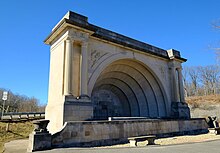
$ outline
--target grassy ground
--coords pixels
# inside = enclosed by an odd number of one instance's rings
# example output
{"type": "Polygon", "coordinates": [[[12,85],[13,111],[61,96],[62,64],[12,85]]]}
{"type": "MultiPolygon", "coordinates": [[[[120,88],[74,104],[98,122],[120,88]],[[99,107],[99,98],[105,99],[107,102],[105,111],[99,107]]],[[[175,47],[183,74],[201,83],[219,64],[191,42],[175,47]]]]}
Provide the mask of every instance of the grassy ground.
{"type": "Polygon", "coordinates": [[[4,143],[11,141],[11,140],[20,139],[28,138],[29,134],[33,131],[33,124],[30,122],[14,123],[10,123],[9,126],[9,132],[6,132],[6,125],[7,123],[0,122],[0,153],[2,153],[4,148],[3,149],[4,143]]]}

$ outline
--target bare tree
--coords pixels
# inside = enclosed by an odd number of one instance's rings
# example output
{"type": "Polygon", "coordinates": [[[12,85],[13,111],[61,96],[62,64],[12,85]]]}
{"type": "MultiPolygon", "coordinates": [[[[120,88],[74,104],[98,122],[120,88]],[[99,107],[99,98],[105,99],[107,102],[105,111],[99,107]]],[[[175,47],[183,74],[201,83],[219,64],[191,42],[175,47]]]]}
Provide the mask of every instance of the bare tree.
{"type": "MultiPolygon", "coordinates": [[[[29,98],[29,97],[23,95],[13,94],[10,90],[8,93],[8,98],[6,102],[4,111],[7,112],[34,112],[45,111],[45,105],[41,106],[40,104],[39,106],[39,100],[34,97],[29,98]]],[[[0,88],[0,95],[2,98],[2,93],[6,90],[0,88]]],[[[0,100],[0,112],[2,111],[2,107],[1,107],[3,102],[4,101],[0,100]]]]}
{"type": "Polygon", "coordinates": [[[190,79],[191,79],[191,83],[192,93],[193,96],[198,95],[198,91],[199,77],[199,71],[198,67],[194,66],[190,67],[188,69],[189,73],[188,71],[189,75],[190,79]]]}
{"type": "Polygon", "coordinates": [[[219,81],[219,76],[220,70],[218,65],[208,65],[210,66],[200,67],[199,68],[199,69],[201,80],[204,86],[205,94],[205,95],[212,94],[216,94],[217,92],[217,85],[219,81]]]}

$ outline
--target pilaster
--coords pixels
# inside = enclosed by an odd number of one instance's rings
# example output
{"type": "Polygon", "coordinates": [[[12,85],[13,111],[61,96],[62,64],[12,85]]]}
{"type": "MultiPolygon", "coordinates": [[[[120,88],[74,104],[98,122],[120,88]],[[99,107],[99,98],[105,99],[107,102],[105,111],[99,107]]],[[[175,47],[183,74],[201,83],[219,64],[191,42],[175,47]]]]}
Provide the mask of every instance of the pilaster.
{"type": "Polygon", "coordinates": [[[177,78],[175,62],[173,61],[171,61],[169,65],[170,72],[171,84],[171,90],[172,98],[172,102],[179,102],[178,93],[178,89],[177,78]]]}
{"type": "Polygon", "coordinates": [[[88,42],[84,41],[83,40],[81,47],[81,52],[82,56],[81,63],[81,95],[79,96],[84,97],[88,97],[88,49],[87,51],[88,46],[88,42]]]}
{"type": "Polygon", "coordinates": [[[185,104],[184,91],[182,77],[182,70],[181,63],[177,61],[174,59],[173,58],[170,62],[170,69],[171,87],[171,92],[172,96],[171,103],[171,116],[174,118],[183,118],[187,119],[190,118],[190,111],[188,106],[186,102],[185,104]]]}
{"type": "Polygon", "coordinates": [[[65,96],[73,94],[71,92],[71,84],[72,74],[71,76],[72,70],[72,55],[73,41],[72,39],[68,37],[65,41],[65,63],[64,78],[64,94],[65,96]]]}
{"type": "Polygon", "coordinates": [[[178,73],[178,77],[179,83],[178,81],[179,85],[179,88],[180,102],[185,102],[184,91],[183,81],[182,74],[182,67],[178,67],[180,68],[177,68],[178,73]]]}

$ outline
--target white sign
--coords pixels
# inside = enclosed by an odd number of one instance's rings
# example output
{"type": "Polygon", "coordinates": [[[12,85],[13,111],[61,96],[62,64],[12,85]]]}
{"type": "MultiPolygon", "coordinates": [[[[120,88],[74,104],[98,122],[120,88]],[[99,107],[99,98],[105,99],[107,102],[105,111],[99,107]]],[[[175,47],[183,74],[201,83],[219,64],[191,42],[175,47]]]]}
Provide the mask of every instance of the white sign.
{"type": "Polygon", "coordinates": [[[7,100],[7,97],[8,93],[9,92],[5,91],[4,90],[2,100],[7,100]]]}

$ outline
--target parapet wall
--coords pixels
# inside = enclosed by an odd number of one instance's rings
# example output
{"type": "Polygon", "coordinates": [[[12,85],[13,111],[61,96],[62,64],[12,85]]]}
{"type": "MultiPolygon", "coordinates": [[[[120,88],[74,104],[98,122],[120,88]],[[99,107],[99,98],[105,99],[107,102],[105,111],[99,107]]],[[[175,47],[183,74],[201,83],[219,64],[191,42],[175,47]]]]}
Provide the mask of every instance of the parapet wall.
{"type": "Polygon", "coordinates": [[[165,120],[155,119],[131,120],[109,121],[96,121],[70,122],[66,122],[63,129],[59,132],[54,134],[52,137],[52,147],[62,147],[79,146],[83,147],[89,146],[93,146],[110,145],[119,143],[123,143],[127,142],[127,137],[146,135],[156,135],[159,137],[169,135],[177,135],[190,134],[203,133],[208,131],[208,126],[205,119],[201,119],[179,120],[165,120]]]}

